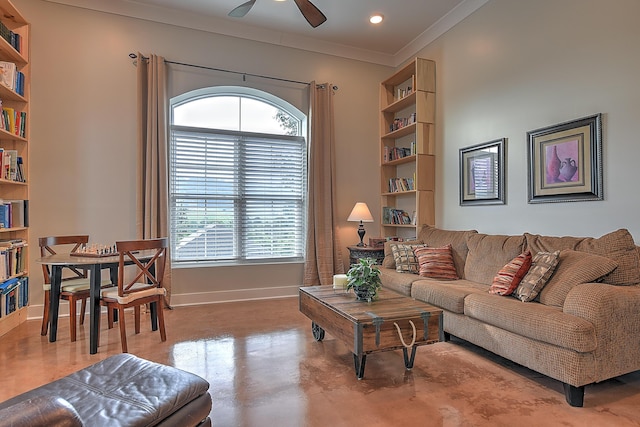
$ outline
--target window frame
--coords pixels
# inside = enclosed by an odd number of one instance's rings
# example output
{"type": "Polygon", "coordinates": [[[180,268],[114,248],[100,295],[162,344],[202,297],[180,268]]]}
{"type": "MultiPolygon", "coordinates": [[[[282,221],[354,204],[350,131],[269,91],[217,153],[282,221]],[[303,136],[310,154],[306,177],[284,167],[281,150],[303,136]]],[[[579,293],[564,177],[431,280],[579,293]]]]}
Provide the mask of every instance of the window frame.
{"type": "MultiPolygon", "coordinates": [[[[186,92],[171,98],[169,108],[169,182],[169,218],[172,266],[177,267],[228,266],[254,265],[259,264],[276,264],[303,263],[306,255],[306,243],[308,196],[309,147],[307,115],[285,100],[267,92],[257,89],[238,86],[215,86],[186,92]],[[233,259],[215,260],[211,259],[191,260],[182,260],[174,258],[177,242],[174,235],[174,210],[175,196],[173,192],[173,176],[174,130],[180,132],[186,131],[227,134],[262,136],[270,135],[279,138],[288,139],[292,136],[275,134],[262,134],[245,131],[233,131],[209,128],[199,128],[174,124],[174,108],[199,99],[218,96],[226,96],[248,98],[270,105],[277,109],[284,111],[299,121],[298,135],[294,138],[302,138],[303,148],[302,156],[303,158],[302,187],[301,191],[302,201],[300,216],[303,228],[300,239],[301,252],[299,256],[280,258],[271,258],[247,259],[243,254],[233,259]]],[[[243,235],[233,231],[234,239],[239,238],[243,235]]],[[[238,241],[235,245],[243,245],[242,241],[238,241]]]]}

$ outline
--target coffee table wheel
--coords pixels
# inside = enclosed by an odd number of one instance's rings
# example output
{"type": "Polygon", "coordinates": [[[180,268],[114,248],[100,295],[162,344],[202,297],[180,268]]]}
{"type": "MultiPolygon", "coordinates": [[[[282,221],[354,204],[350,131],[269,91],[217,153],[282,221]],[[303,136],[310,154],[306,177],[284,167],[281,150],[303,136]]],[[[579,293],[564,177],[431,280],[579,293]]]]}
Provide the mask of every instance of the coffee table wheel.
{"type": "Polygon", "coordinates": [[[315,340],[319,342],[323,340],[325,336],[325,332],[324,329],[314,322],[312,322],[312,333],[315,340]]]}

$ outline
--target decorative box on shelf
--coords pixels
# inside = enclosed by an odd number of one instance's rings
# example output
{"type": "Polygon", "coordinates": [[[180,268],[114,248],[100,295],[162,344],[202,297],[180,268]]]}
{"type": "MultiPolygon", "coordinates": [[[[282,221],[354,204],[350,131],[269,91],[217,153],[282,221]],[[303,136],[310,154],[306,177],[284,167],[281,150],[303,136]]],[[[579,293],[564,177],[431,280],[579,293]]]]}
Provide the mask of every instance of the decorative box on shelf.
{"type": "Polygon", "coordinates": [[[383,248],[385,243],[387,239],[383,237],[371,237],[373,238],[369,238],[369,247],[374,248],[383,248]]]}

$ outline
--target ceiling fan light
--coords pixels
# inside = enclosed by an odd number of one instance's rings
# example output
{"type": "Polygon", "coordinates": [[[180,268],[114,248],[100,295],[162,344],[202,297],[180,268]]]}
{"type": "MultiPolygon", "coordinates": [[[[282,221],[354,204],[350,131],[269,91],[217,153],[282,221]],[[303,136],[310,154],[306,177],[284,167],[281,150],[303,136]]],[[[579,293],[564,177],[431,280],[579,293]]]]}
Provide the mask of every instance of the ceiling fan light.
{"type": "Polygon", "coordinates": [[[377,24],[381,23],[384,19],[384,16],[381,14],[373,14],[369,19],[369,21],[373,24],[377,24]]]}

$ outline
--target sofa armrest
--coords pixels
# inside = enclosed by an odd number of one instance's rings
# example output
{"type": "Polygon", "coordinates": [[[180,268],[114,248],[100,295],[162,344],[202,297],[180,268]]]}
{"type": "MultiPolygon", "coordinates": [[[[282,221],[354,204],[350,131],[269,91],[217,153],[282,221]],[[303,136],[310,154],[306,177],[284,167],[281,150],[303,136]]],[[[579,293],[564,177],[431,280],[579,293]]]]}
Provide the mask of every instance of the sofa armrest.
{"type": "Polygon", "coordinates": [[[60,397],[42,396],[27,399],[0,410],[0,427],[48,427],[52,426],[61,427],[82,427],[83,424],[78,413],[69,402],[60,397]]]}
{"type": "Polygon", "coordinates": [[[599,283],[587,283],[575,286],[568,294],[563,307],[564,312],[587,320],[593,324],[596,332],[597,347],[594,353],[597,365],[596,372],[596,382],[640,369],[640,310],[640,285],[618,286],[599,283]]]}

